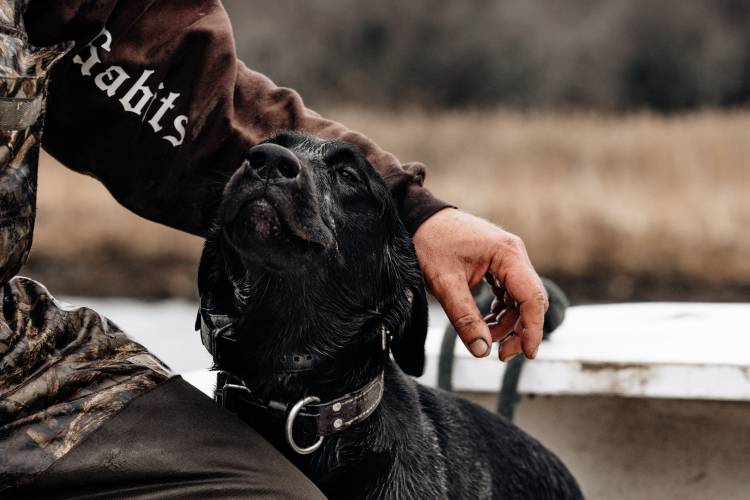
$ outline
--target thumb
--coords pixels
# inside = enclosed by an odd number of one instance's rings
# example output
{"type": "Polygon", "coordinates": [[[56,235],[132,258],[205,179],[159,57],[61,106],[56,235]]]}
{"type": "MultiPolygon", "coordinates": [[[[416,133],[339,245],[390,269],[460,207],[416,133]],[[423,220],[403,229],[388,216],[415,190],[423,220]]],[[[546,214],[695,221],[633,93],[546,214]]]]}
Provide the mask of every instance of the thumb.
{"type": "Polygon", "coordinates": [[[440,303],[459,336],[470,352],[476,357],[484,357],[489,354],[492,341],[489,329],[482,317],[465,279],[459,275],[449,277],[444,276],[432,283],[431,292],[440,303]]]}

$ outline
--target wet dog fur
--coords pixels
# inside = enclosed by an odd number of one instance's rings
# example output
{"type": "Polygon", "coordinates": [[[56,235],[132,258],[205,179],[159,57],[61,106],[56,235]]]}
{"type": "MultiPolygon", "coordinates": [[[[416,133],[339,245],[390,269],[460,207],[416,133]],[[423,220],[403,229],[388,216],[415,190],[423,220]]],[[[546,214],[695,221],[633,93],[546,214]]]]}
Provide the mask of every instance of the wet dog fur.
{"type": "Polygon", "coordinates": [[[287,446],[275,422],[257,428],[331,498],[391,498],[395,499],[478,498],[545,499],[582,498],[575,480],[556,456],[507,420],[457,396],[420,385],[410,375],[422,374],[427,323],[427,301],[415,251],[384,181],[355,146],[296,133],[283,133],[249,150],[246,162],[227,183],[214,226],[206,243],[199,270],[199,290],[204,303],[231,318],[241,338],[234,352],[222,357],[217,367],[239,377],[257,395],[293,403],[310,394],[327,401],[357,389],[384,371],[384,398],[370,418],[325,439],[321,447],[311,455],[297,455],[287,446]],[[294,352],[310,352],[327,361],[311,373],[274,373],[272,360],[294,352]],[[393,333],[392,357],[380,354],[381,324],[393,333]]]}

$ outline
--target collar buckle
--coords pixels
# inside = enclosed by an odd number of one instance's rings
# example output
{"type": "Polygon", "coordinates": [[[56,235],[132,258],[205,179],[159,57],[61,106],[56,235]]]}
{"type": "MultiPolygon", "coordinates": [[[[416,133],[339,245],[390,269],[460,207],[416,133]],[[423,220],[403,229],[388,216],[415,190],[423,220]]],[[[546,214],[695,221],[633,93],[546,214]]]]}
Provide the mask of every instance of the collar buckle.
{"type": "Polygon", "coordinates": [[[224,408],[228,408],[229,410],[228,395],[229,391],[237,391],[251,398],[254,396],[249,388],[245,386],[241,380],[224,371],[217,371],[217,385],[214,394],[215,402],[224,408]]]}
{"type": "Polygon", "coordinates": [[[232,351],[232,347],[223,344],[229,343],[233,344],[237,342],[234,330],[234,325],[230,317],[225,314],[217,314],[207,308],[201,307],[199,314],[201,339],[204,346],[213,357],[216,363],[220,363],[223,352],[232,351]]]}
{"type": "Polygon", "coordinates": [[[390,344],[392,340],[392,335],[389,330],[384,326],[386,325],[380,324],[381,342],[381,350],[385,352],[388,351],[390,344]]]}

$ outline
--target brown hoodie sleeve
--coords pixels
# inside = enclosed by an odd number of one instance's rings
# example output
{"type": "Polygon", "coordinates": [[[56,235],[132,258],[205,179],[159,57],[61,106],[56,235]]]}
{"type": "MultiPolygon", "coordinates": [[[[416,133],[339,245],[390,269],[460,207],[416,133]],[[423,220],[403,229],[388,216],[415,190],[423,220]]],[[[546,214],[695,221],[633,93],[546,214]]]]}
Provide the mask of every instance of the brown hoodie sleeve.
{"type": "Polygon", "coordinates": [[[246,149],[280,130],[302,130],[328,139],[337,138],[359,145],[389,185],[408,229],[412,234],[426,218],[448,205],[433,197],[423,186],[424,167],[417,163],[401,165],[397,159],[363,136],[306,108],[297,92],[276,86],[270,79],[249,69],[237,59],[229,18],[218,0],[31,0],[25,16],[30,41],[39,47],[73,39],[77,45],[52,71],[43,144],[46,150],[65,165],[98,178],[124,206],[149,219],[197,234],[204,234],[225,182],[241,162],[246,149]]]}

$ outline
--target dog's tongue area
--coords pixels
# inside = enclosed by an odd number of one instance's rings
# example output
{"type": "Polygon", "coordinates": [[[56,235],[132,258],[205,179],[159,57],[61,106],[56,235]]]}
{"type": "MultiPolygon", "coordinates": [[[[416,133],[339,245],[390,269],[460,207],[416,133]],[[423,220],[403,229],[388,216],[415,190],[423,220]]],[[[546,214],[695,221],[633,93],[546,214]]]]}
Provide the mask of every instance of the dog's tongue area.
{"type": "Polygon", "coordinates": [[[278,236],[280,229],[280,224],[277,211],[271,205],[267,200],[261,199],[253,202],[252,211],[252,217],[245,221],[248,228],[252,228],[254,233],[259,237],[263,239],[267,239],[271,237],[278,236]]]}

